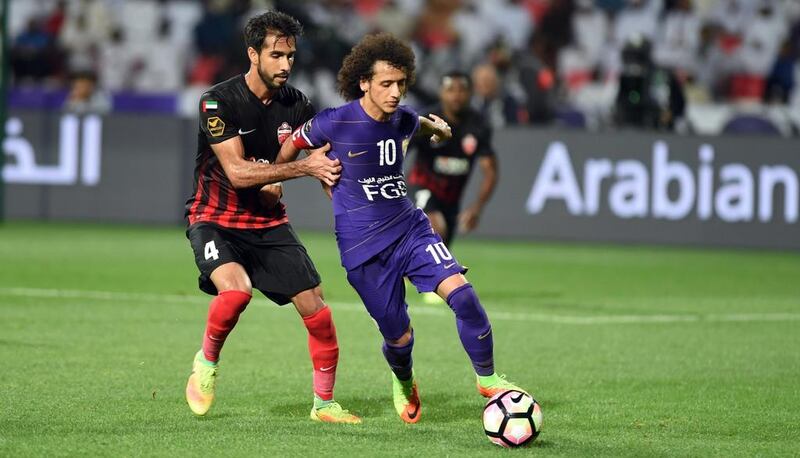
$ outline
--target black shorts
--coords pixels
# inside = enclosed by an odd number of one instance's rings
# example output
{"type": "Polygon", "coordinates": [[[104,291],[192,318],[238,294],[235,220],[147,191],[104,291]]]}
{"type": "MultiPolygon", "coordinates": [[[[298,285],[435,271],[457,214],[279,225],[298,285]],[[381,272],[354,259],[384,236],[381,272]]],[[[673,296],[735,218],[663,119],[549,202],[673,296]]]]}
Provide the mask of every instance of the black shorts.
{"type": "Polygon", "coordinates": [[[409,187],[409,195],[415,205],[426,213],[438,212],[443,215],[446,225],[446,233],[441,235],[446,245],[449,245],[455,235],[458,223],[458,216],[460,209],[459,204],[451,204],[443,202],[439,199],[427,188],[415,185],[409,187]]]}
{"type": "Polygon", "coordinates": [[[190,241],[200,273],[198,281],[200,290],[215,296],[218,292],[210,277],[211,273],[218,267],[226,263],[235,262],[242,265],[250,278],[252,285],[270,299],[280,305],[284,305],[290,302],[292,297],[301,292],[318,286],[321,281],[320,277],[306,250],[289,224],[285,224],[263,229],[231,229],[209,223],[199,223],[189,227],[185,233],[190,241]]]}

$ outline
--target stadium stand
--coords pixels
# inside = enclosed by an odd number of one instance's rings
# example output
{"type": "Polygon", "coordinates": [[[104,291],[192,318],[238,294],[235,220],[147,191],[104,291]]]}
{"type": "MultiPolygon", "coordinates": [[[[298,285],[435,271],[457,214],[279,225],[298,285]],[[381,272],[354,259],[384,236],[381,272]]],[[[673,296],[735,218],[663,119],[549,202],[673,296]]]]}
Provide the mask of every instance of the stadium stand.
{"type": "Polygon", "coordinates": [[[714,135],[743,125],[741,119],[765,119],[780,135],[794,135],[799,131],[800,95],[796,89],[800,68],[800,2],[793,0],[328,0],[311,2],[250,0],[80,0],[11,0],[12,82],[11,108],[49,107],[65,100],[75,75],[95,74],[98,90],[109,92],[111,111],[164,111],[192,115],[197,94],[209,85],[241,71],[246,63],[242,50],[241,27],[250,14],[268,8],[282,9],[299,18],[307,29],[292,82],[311,96],[319,107],[341,103],[335,89],[335,76],[342,57],[363,34],[386,30],[412,42],[418,57],[418,82],[409,96],[411,105],[423,106],[435,100],[438,75],[455,68],[475,73],[477,86],[493,93],[476,96],[475,107],[486,112],[496,125],[552,123],[590,129],[610,127],[620,120],[615,103],[624,71],[623,50],[631,39],[646,39],[653,66],[674,80],[686,98],[685,115],[657,128],[714,135]]]}

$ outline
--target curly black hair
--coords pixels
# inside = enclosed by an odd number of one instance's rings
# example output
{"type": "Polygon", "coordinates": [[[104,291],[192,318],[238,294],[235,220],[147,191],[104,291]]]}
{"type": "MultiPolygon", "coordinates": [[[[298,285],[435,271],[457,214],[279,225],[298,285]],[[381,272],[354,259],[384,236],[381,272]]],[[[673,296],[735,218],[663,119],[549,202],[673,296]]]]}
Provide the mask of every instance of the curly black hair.
{"type": "Polygon", "coordinates": [[[415,79],[415,56],[410,46],[399,39],[387,33],[365,35],[344,59],[338,75],[338,88],[339,92],[345,100],[350,101],[361,98],[364,93],[360,87],[360,80],[370,80],[374,75],[374,64],[378,61],[386,61],[392,66],[405,72],[407,77],[407,85],[411,86],[415,79]]]}
{"type": "Polygon", "coordinates": [[[248,47],[252,47],[260,53],[266,36],[270,32],[280,37],[291,37],[295,38],[303,33],[302,25],[293,17],[287,14],[276,11],[268,11],[248,20],[244,30],[244,34],[245,42],[248,47]]]}

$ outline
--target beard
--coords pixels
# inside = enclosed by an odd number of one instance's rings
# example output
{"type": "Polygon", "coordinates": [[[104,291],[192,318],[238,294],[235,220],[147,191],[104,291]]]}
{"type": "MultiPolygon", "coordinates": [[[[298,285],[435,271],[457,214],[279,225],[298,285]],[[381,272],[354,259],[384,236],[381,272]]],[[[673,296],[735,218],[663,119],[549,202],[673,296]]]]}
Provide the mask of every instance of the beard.
{"type": "Polygon", "coordinates": [[[284,86],[288,80],[289,73],[281,73],[274,75],[269,75],[265,72],[259,67],[257,71],[260,78],[265,85],[270,89],[278,89],[284,86]],[[284,76],[288,79],[278,81],[276,77],[284,76]]]}

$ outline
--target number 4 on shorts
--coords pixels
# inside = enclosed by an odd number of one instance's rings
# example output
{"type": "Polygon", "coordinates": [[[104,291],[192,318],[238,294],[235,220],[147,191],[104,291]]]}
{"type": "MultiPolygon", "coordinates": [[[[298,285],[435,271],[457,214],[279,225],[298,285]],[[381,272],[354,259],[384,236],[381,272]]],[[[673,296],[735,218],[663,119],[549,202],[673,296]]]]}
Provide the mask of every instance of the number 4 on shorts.
{"type": "Polygon", "coordinates": [[[219,258],[219,252],[216,247],[213,240],[206,243],[204,249],[204,255],[206,260],[212,259],[217,261],[219,258]]]}

